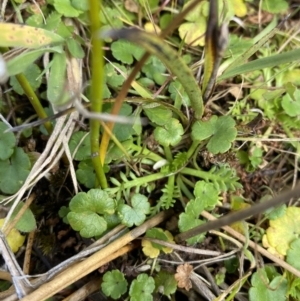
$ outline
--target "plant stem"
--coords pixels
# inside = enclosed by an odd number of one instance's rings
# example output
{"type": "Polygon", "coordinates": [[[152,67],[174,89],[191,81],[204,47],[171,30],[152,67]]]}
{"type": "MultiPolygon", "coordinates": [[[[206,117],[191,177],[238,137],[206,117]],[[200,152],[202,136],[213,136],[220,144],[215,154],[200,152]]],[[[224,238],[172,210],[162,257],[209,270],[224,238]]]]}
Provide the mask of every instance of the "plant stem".
{"type": "MultiPolygon", "coordinates": [[[[102,109],[103,99],[102,101],[103,89],[103,64],[104,66],[103,59],[102,40],[96,38],[96,34],[99,30],[101,26],[99,16],[101,4],[101,0],[89,0],[89,9],[91,37],[92,50],[91,55],[91,71],[92,75],[91,80],[91,111],[97,113],[101,113],[102,109]]],[[[98,150],[99,150],[99,145],[100,125],[99,121],[95,120],[90,120],[91,144],[91,150],[93,166],[96,174],[97,179],[102,189],[108,188],[107,182],[103,168],[104,162],[101,162],[98,150]]]]}
{"type": "Polygon", "coordinates": [[[185,174],[193,176],[200,178],[201,178],[207,181],[210,180],[214,180],[216,177],[217,176],[209,172],[200,170],[196,170],[191,168],[184,167],[181,171],[182,174],[185,174]]]}
{"type": "Polygon", "coordinates": [[[126,182],[122,186],[108,189],[110,190],[108,191],[113,194],[117,193],[120,189],[129,189],[134,187],[138,187],[148,183],[151,182],[157,181],[157,180],[168,177],[167,175],[160,173],[155,173],[157,174],[153,174],[146,176],[134,179],[134,180],[126,182]]]}
{"type": "MultiPolygon", "coordinates": [[[[27,79],[23,73],[16,75],[16,78],[21,86],[26,95],[37,114],[40,119],[48,118],[47,117],[47,115],[37,96],[31,86],[27,79]]],[[[44,125],[49,135],[51,133],[53,129],[51,122],[50,123],[49,121],[44,123],[44,125]]]]}

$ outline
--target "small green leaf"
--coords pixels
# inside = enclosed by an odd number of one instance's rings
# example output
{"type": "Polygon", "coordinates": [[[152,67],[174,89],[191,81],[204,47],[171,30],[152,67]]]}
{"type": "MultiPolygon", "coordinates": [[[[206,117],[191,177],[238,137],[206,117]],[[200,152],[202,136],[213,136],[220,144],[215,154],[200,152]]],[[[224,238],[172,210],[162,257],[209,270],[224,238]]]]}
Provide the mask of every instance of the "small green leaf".
{"type": "Polygon", "coordinates": [[[91,158],[90,134],[88,132],[88,134],[82,131],[77,131],[79,132],[74,133],[71,138],[69,142],[69,148],[71,153],[75,160],[80,161],[85,160],[91,158]],[[74,154],[75,148],[77,151],[75,155],[74,157],[74,154]]]}
{"type": "MultiPolygon", "coordinates": [[[[189,214],[185,213],[181,213],[179,217],[178,227],[179,227],[180,232],[184,232],[202,224],[205,223],[205,222],[197,218],[192,218],[194,217],[189,214]]],[[[205,233],[201,233],[203,234],[198,235],[187,240],[187,243],[190,245],[196,244],[197,243],[203,241],[204,237],[205,237],[205,233]]]]}
{"type": "Polygon", "coordinates": [[[16,193],[23,184],[29,173],[31,165],[29,158],[22,148],[15,148],[13,155],[8,159],[0,162],[0,190],[4,193],[8,194],[12,194],[16,193]]]}
{"type": "Polygon", "coordinates": [[[162,145],[167,146],[171,145],[174,146],[180,142],[181,138],[181,137],[184,132],[183,128],[181,124],[177,119],[171,118],[168,123],[163,126],[165,127],[156,127],[154,131],[154,136],[157,141],[162,145]]]}
{"type": "Polygon", "coordinates": [[[262,9],[269,12],[270,13],[275,14],[279,13],[283,13],[287,11],[289,7],[289,5],[287,1],[283,0],[279,0],[275,1],[271,0],[264,0],[262,3],[262,9]]]}
{"type": "Polygon", "coordinates": [[[202,202],[201,198],[198,197],[198,198],[190,200],[187,204],[185,208],[185,213],[194,218],[194,219],[198,219],[201,213],[205,208],[206,203],[204,199],[202,202]]]}
{"type": "Polygon", "coordinates": [[[66,17],[77,17],[83,12],[79,10],[78,10],[73,6],[72,5],[70,0],[54,0],[54,6],[57,12],[66,17]]]}
{"type": "Polygon", "coordinates": [[[89,9],[89,4],[88,0],[71,0],[71,2],[72,6],[78,10],[83,11],[88,11],[89,9]]]}
{"type": "Polygon", "coordinates": [[[119,87],[124,83],[126,75],[127,75],[127,71],[125,67],[119,64],[115,63],[113,65],[109,63],[108,63],[106,64],[105,65],[105,80],[107,84],[111,87],[119,87]],[[118,72],[116,68],[120,69],[125,75],[125,77],[118,72]]]}
{"type": "Polygon", "coordinates": [[[92,164],[92,160],[91,159],[87,159],[80,162],[76,171],[76,175],[77,179],[81,184],[85,185],[85,187],[90,188],[94,188],[95,186],[96,181],[96,177],[94,169],[92,164]]]}
{"type": "Polygon", "coordinates": [[[115,299],[115,300],[120,298],[122,294],[124,294],[127,290],[128,284],[125,278],[123,273],[122,273],[118,270],[111,270],[113,271],[106,272],[103,277],[103,281],[101,285],[102,290],[104,294],[108,297],[110,296],[111,298],[115,299]]]}
{"type": "MultiPolygon", "coordinates": [[[[34,216],[31,210],[30,209],[26,209],[22,216],[17,223],[15,227],[18,230],[24,232],[30,232],[36,229],[36,221],[34,216]]],[[[19,203],[13,212],[10,219],[13,220],[14,218],[18,213],[24,205],[24,203],[19,203]]]]}
{"type": "Polygon", "coordinates": [[[300,89],[296,89],[294,93],[293,98],[288,93],[282,97],[282,106],[284,110],[289,116],[294,117],[300,115],[300,89]]]}
{"type": "Polygon", "coordinates": [[[130,301],[139,301],[143,300],[144,301],[151,301],[154,299],[153,298],[152,294],[155,288],[155,283],[153,277],[150,276],[150,277],[146,274],[140,274],[132,283],[130,287],[129,293],[130,297],[130,301]]]}
{"type": "Polygon", "coordinates": [[[194,141],[207,139],[208,137],[212,136],[209,141],[207,145],[207,150],[213,154],[224,153],[228,151],[237,134],[237,131],[235,127],[235,121],[229,116],[222,116],[218,118],[217,116],[212,116],[210,120],[206,121],[198,121],[193,125],[192,130],[192,137],[194,141]]]}
{"type": "Polygon", "coordinates": [[[133,207],[127,206],[129,205],[123,204],[119,205],[118,210],[119,216],[122,221],[122,223],[129,227],[136,225],[136,226],[140,225],[144,222],[146,218],[146,213],[147,215],[150,211],[150,205],[147,198],[143,195],[139,194],[135,194],[132,198],[131,202],[132,206],[133,207]]]}
{"type": "Polygon", "coordinates": [[[67,65],[66,58],[66,53],[55,53],[53,56],[47,88],[47,98],[49,102],[54,105],[63,105],[70,100],[70,97],[66,91],[66,69],[67,65]]]}
{"type": "Polygon", "coordinates": [[[166,68],[164,64],[156,57],[155,56],[151,56],[150,58],[143,67],[142,70],[142,72],[144,72],[147,78],[152,79],[159,85],[161,85],[166,81],[167,77],[164,75],[162,74],[166,72],[166,68]]]}
{"type": "Polygon", "coordinates": [[[155,278],[155,282],[156,292],[158,292],[164,295],[169,297],[171,300],[170,295],[175,293],[177,289],[177,282],[174,276],[174,274],[166,271],[161,270],[156,276],[155,278]]]}
{"type": "Polygon", "coordinates": [[[299,259],[300,253],[300,238],[296,239],[291,243],[289,248],[287,252],[287,256],[286,259],[287,263],[288,263],[297,269],[300,270],[300,263],[299,259]]]}
{"type": "Polygon", "coordinates": [[[171,97],[175,102],[178,98],[180,100],[180,104],[181,103],[185,106],[190,107],[191,103],[186,91],[183,88],[182,84],[177,80],[174,81],[170,83],[168,90],[170,92],[171,96],[171,97]]]}
{"type": "MultiPolygon", "coordinates": [[[[24,74],[33,90],[36,90],[41,85],[42,79],[41,75],[41,71],[37,65],[35,64],[31,64],[25,69],[24,74]]],[[[14,90],[14,91],[20,95],[23,95],[24,93],[23,89],[15,77],[14,76],[10,78],[10,83],[14,90]]]]}
{"type": "Polygon", "coordinates": [[[158,107],[148,108],[144,108],[144,111],[147,116],[150,120],[158,125],[162,126],[169,122],[172,116],[172,111],[162,106],[156,106],[158,107]]]}
{"type": "Polygon", "coordinates": [[[64,223],[69,224],[69,222],[67,216],[70,211],[69,207],[63,206],[59,209],[59,212],[58,213],[60,218],[62,218],[64,223]]]}
{"type": "Polygon", "coordinates": [[[11,132],[4,133],[8,128],[8,127],[5,123],[1,122],[0,123],[0,160],[5,160],[9,158],[13,153],[16,142],[16,140],[14,134],[11,132]]]}
{"type": "Polygon", "coordinates": [[[125,64],[131,64],[133,63],[133,59],[139,60],[144,52],[145,51],[141,48],[127,41],[121,40],[114,42],[111,44],[111,48],[113,56],[118,60],[125,64]]]}
{"type": "Polygon", "coordinates": [[[100,235],[107,229],[107,223],[103,217],[98,214],[113,214],[115,210],[115,204],[114,200],[110,198],[108,194],[100,189],[92,189],[86,193],[81,192],[74,196],[71,201],[69,206],[71,211],[67,216],[69,222],[73,229],[80,232],[81,236],[86,237],[91,237],[95,236],[100,235]]]}
{"type": "Polygon", "coordinates": [[[196,200],[198,199],[205,204],[205,208],[208,209],[212,210],[213,207],[217,204],[219,191],[216,188],[214,184],[203,181],[198,181],[195,186],[194,193],[196,200]]]}
{"type": "Polygon", "coordinates": [[[72,57],[81,59],[84,58],[85,54],[85,53],[82,48],[79,42],[72,37],[73,38],[67,39],[67,46],[69,51],[72,56],[72,57]]]}
{"type": "Polygon", "coordinates": [[[280,275],[275,277],[270,281],[265,270],[261,269],[260,271],[253,274],[251,278],[251,282],[252,286],[249,291],[249,301],[286,301],[287,284],[287,280],[284,276],[280,275]]]}

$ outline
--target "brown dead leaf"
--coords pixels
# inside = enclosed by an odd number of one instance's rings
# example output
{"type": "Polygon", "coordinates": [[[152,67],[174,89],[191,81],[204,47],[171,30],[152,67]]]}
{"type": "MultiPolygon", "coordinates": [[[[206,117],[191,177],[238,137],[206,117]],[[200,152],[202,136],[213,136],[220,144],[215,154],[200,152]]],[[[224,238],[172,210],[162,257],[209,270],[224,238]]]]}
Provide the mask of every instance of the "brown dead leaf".
{"type": "Polygon", "coordinates": [[[175,276],[176,281],[179,288],[185,288],[188,292],[191,287],[192,289],[192,284],[190,278],[190,276],[193,270],[193,266],[189,264],[185,263],[184,265],[179,265],[177,268],[175,276]]]}
{"type": "Polygon", "coordinates": [[[129,11],[134,13],[138,13],[139,9],[138,5],[135,1],[131,0],[125,0],[124,3],[124,5],[125,9],[129,11]]]}

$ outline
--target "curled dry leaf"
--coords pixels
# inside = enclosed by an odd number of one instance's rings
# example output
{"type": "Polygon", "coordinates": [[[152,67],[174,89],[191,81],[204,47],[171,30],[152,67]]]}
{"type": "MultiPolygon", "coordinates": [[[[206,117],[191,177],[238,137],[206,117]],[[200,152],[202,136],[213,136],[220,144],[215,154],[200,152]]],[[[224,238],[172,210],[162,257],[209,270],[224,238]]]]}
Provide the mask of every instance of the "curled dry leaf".
{"type": "Polygon", "coordinates": [[[176,271],[175,278],[177,282],[178,287],[183,288],[185,288],[188,292],[191,287],[192,289],[192,284],[190,278],[190,276],[193,270],[193,266],[189,264],[185,263],[184,265],[180,265],[178,266],[176,271]]]}

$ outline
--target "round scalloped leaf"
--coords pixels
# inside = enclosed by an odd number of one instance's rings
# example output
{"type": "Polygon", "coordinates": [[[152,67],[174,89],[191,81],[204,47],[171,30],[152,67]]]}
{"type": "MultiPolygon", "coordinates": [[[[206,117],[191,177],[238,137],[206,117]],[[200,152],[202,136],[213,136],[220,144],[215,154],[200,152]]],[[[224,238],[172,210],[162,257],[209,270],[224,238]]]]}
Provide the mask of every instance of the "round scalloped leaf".
{"type": "Polygon", "coordinates": [[[298,89],[294,91],[293,98],[288,93],[282,97],[282,106],[284,110],[289,116],[294,117],[298,115],[300,115],[300,90],[298,89]]]}
{"type": "Polygon", "coordinates": [[[82,131],[78,131],[72,135],[70,140],[69,143],[69,148],[71,153],[75,160],[80,161],[85,160],[91,158],[91,149],[90,151],[91,146],[90,137],[89,133],[84,132],[82,131]],[[76,148],[76,153],[74,157],[74,152],[76,148]]]}
{"type": "MultiPolygon", "coordinates": [[[[24,243],[25,239],[25,236],[21,235],[19,231],[17,229],[13,228],[10,232],[6,238],[7,241],[12,251],[12,252],[16,253],[19,249],[24,243]]],[[[0,219],[0,229],[3,226],[5,219],[0,219]]]]}
{"type": "Polygon", "coordinates": [[[168,123],[167,123],[162,127],[156,127],[154,131],[154,136],[155,138],[160,144],[164,146],[168,146],[170,145],[174,146],[180,142],[181,138],[181,137],[184,132],[183,128],[181,124],[177,119],[173,118],[171,118],[168,123]]]}
{"type": "Polygon", "coordinates": [[[78,10],[73,6],[72,5],[70,0],[54,0],[54,6],[57,12],[61,14],[66,17],[77,17],[83,12],[79,10],[78,10]]]}
{"type": "Polygon", "coordinates": [[[217,204],[219,191],[216,188],[214,184],[203,181],[198,181],[195,186],[194,193],[196,200],[198,200],[204,203],[206,209],[209,208],[212,210],[211,206],[212,207],[213,207],[217,204]]]}
{"type": "Polygon", "coordinates": [[[262,268],[260,271],[256,272],[252,275],[251,282],[252,286],[249,291],[249,301],[274,301],[272,300],[281,301],[286,301],[286,293],[288,288],[287,285],[287,280],[284,276],[280,275],[273,278],[272,280],[268,278],[266,271],[262,268]]]}
{"type": "Polygon", "coordinates": [[[77,231],[80,231],[81,236],[86,237],[91,237],[101,235],[107,228],[107,223],[105,219],[98,214],[113,214],[115,209],[115,204],[114,200],[110,198],[108,194],[104,191],[100,189],[92,189],[86,193],[81,192],[74,196],[71,201],[69,207],[71,211],[67,216],[67,218],[72,228],[77,231]]]}
{"type": "Polygon", "coordinates": [[[299,238],[295,240],[290,244],[290,248],[287,251],[287,255],[286,259],[287,263],[288,263],[297,269],[300,270],[300,260],[299,262],[300,254],[300,240],[299,238]]]}
{"type": "Polygon", "coordinates": [[[64,41],[62,37],[50,31],[41,28],[33,27],[25,25],[21,25],[10,23],[0,23],[0,47],[16,47],[33,48],[37,48],[48,45],[54,43],[60,43],[64,41]]]}
{"type": "Polygon", "coordinates": [[[8,128],[9,127],[5,124],[6,123],[0,122],[0,160],[5,160],[9,158],[13,153],[16,141],[14,134],[11,132],[4,133],[8,128]]]}
{"type": "Polygon", "coordinates": [[[124,40],[121,40],[114,42],[111,44],[111,48],[113,56],[118,60],[125,64],[132,64],[134,59],[134,58],[138,60],[140,59],[144,52],[144,50],[140,47],[135,45],[128,41],[124,40]]]}
{"type": "Polygon", "coordinates": [[[300,232],[300,208],[296,207],[288,207],[284,215],[274,220],[270,220],[270,227],[266,230],[266,234],[267,242],[271,249],[275,249],[278,254],[282,255],[286,255],[291,243],[296,239],[298,239],[300,232]]]}
{"type": "Polygon", "coordinates": [[[150,211],[150,205],[147,198],[143,195],[139,194],[135,194],[132,198],[131,202],[132,206],[132,207],[129,206],[125,204],[121,204],[118,208],[118,212],[119,216],[122,221],[122,223],[129,227],[136,225],[136,226],[140,225],[144,222],[146,218],[146,213],[147,215],[150,211]]]}
{"type": "Polygon", "coordinates": [[[129,294],[131,296],[130,301],[142,301],[140,300],[147,301],[151,301],[154,299],[153,298],[152,294],[155,288],[154,278],[150,276],[150,277],[146,274],[140,274],[132,283],[130,287],[129,294]]]}
{"type": "Polygon", "coordinates": [[[105,295],[114,299],[119,299],[123,293],[124,294],[127,290],[128,284],[126,279],[125,278],[123,273],[122,273],[118,270],[111,270],[113,271],[106,272],[103,277],[103,281],[101,285],[102,290],[105,295]]]}
{"type": "Polygon", "coordinates": [[[164,295],[169,297],[170,301],[171,300],[170,295],[175,293],[177,289],[177,282],[174,276],[174,274],[163,270],[162,270],[156,275],[155,280],[156,292],[158,292],[164,295]]]}
{"type": "MultiPolygon", "coordinates": [[[[179,217],[178,227],[179,227],[180,232],[184,232],[191,229],[204,223],[202,220],[195,218],[189,214],[185,213],[181,213],[179,217]]],[[[203,241],[204,237],[205,237],[205,233],[203,233],[201,234],[188,239],[187,242],[190,245],[203,241]]]]}
{"type": "Polygon", "coordinates": [[[24,152],[22,148],[15,148],[13,155],[8,159],[4,161],[0,161],[0,190],[4,193],[8,194],[12,194],[16,193],[21,186],[22,186],[30,171],[31,164],[28,155],[24,152]]]}
{"type": "Polygon", "coordinates": [[[215,124],[213,136],[212,136],[207,145],[207,150],[213,154],[224,153],[230,149],[231,145],[231,144],[235,139],[237,135],[237,131],[235,127],[235,121],[229,116],[223,116],[219,117],[215,124]]]}

